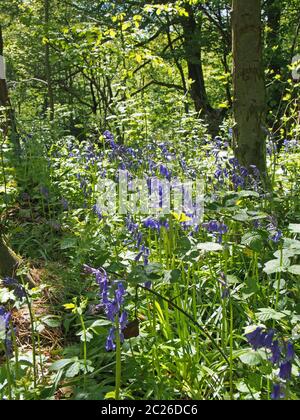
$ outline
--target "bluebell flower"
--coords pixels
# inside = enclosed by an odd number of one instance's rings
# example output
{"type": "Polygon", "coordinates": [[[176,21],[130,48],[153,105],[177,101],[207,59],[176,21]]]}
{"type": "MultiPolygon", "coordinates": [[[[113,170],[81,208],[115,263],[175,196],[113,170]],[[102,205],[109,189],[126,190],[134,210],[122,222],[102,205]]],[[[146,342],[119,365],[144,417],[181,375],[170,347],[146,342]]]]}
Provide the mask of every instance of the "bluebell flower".
{"type": "Polygon", "coordinates": [[[255,330],[249,333],[245,334],[246,337],[249,343],[255,351],[256,350],[260,348],[263,347],[263,343],[265,336],[261,327],[257,327],[255,330]]]}
{"type": "Polygon", "coordinates": [[[263,340],[263,347],[268,348],[266,349],[271,349],[272,347],[275,332],[274,330],[270,330],[264,335],[263,340]]]}
{"type": "Polygon", "coordinates": [[[279,377],[284,380],[288,380],[291,379],[292,367],[292,366],[291,362],[286,360],[281,363],[279,369],[279,377]]]}
{"type": "Polygon", "coordinates": [[[281,230],[276,231],[272,236],[271,234],[270,238],[273,242],[278,243],[281,239],[283,235],[281,230]]]}
{"type": "Polygon", "coordinates": [[[287,345],[286,356],[286,360],[289,361],[293,361],[295,357],[295,353],[294,346],[291,342],[288,342],[287,345]]]}
{"type": "Polygon", "coordinates": [[[109,333],[106,340],[105,348],[107,352],[114,351],[115,351],[116,347],[115,342],[114,344],[115,336],[115,329],[113,326],[109,331],[109,333]]]}
{"type": "Polygon", "coordinates": [[[8,357],[12,355],[12,347],[13,349],[12,340],[12,332],[10,328],[11,314],[11,312],[6,311],[4,307],[0,306],[0,333],[1,337],[3,340],[6,356],[8,357]]]}
{"type": "Polygon", "coordinates": [[[160,172],[160,174],[166,178],[166,179],[170,180],[171,178],[171,173],[166,166],[165,166],[161,164],[159,168],[160,172]]]}
{"type": "Polygon", "coordinates": [[[95,204],[93,207],[93,211],[97,216],[100,222],[101,219],[102,220],[103,217],[102,214],[101,210],[98,204],[95,204]]]}
{"type": "Polygon", "coordinates": [[[281,358],[281,352],[278,340],[275,340],[272,345],[271,348],[271,356],[269,360],[274,364],[274,365],[279,363],[281,358]]]}
{"type": "Polygon", "coordinates": [[[281,384],[273,384],[273,389],[271,395],[271,399],[274,400],[280,400],[280,399],[285,397],[285,395],[282,389],[282,388],[281,384]]]}

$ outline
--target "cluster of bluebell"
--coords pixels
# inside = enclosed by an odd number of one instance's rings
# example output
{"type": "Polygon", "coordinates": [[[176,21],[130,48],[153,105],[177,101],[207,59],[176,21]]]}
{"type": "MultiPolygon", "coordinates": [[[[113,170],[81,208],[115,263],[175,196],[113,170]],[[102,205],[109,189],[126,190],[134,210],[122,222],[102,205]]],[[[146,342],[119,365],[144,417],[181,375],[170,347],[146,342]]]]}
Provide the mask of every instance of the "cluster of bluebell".
{"type": "Polygon", "coordinates": [[[296,152],[300,147],[300,143],[296,139],[290,140],[285,139],[283,143],[284,149],[285,152],[287,153],[292,152],[296,152]]]}
{"type": "MultiPolygon", "coordinates": [[[[115,282],[109,280],[106,271],[102,268],[96,269],[85,265],[84,268],[85,273],[94,275],[99,288],[100,305],[102,306],[108,319],[115,324],[118,316],[118,323],[121,342],[124,341],[123,331],[126,327],[127,323],[127,313],[123,310],[124,298],[126,291],[123,282],[119,281],[115,282]]],[[[107,337],[105,347],[107,351],[114,351],[116,346],[115,343],[116,326],[112,326],[107,337]]]]}
{"type": "Polygon", "coordinates": [[[96,203],[93,207],[93,211],[97,216],[100,222],[101,219],[102,220],[103,217],[101,209],[99,205],[97,204],[96,203]]]}
{"type": "Polygon", "coordinates": [[[248,185],[252,186],[254,190],[258,190],[260,183],[260,173],[258,169],[255,165],[252,165],[249,170],[242,166],[237,159],[233,157],[228,159],[227,154],[221,153],[223,148],[227,149],[228,144],[221,141],[218,137],[213,146],[213,149],[207,154],[212,154],[215,158],[215,163],[217,167],[214,174],[214,178],[217,180],[219,185],[222,186],[226,180],[230,182],[233,186],[235,191],[248,185]]]}
{"type": "Polygon", "coordinates": [[[132,238],[135,243],[135,248],[137,248],[139,252],[138,253],[135,258],[136,262],[140,261],[141,257],[143,260],[144,265],[148,265],[149,263],[150,250],[145,244],[143,240],[143,235],[140,231],[139,228],[139,224],[135,223],[132,217],[128,215],[126,218],[126,226],[132,238]]]}
{"type": "Polygon", "coordinates": [[[4,306],[0,306],[0,339],[3,343],[6,355],[8,358],[12,353],[12,341],[11,320],[11,312],[5,310],[4,306]]]}
{"type": "Polygon", "coordinates": [[[217,235],[218,242],[221,243],[223,239],[223,235],[227,233],[228,231],[228,227],[225,223],[216,221],[217,220],[211,220],[210,222],[204,223],[202,225],[207,231],[214,234],[215,235],[217,235]]]}
{"type": "Polygon", "coordinates": [[[157,220],[151,217],[149,217],[143,221],[143,223],[144,227],[159,231],[162,229],[160,228],[164,228],[168,229],[169,228],[169,224],[167,220],[161,220],[163,219],[157,220]]]}
{"type": "Polygon", "coordinates": [[[294,345],[290,341],[286,342],[280,342],[278,338],[276,338],[276,334],[274,330],[267,330],[262,327],[257,327],[253,330],[245,335],[249,343],[254,350],[264,348],[270,354],[269,360],[273,365],[279,368],[278,377],[279,380],[273,386],[273,391],[271,397],[274,399],[279,399],[284,397],[284,385],[279,381],[287,381],[291,379],[292,371],[292,363],[295,357],[294,345]]]}

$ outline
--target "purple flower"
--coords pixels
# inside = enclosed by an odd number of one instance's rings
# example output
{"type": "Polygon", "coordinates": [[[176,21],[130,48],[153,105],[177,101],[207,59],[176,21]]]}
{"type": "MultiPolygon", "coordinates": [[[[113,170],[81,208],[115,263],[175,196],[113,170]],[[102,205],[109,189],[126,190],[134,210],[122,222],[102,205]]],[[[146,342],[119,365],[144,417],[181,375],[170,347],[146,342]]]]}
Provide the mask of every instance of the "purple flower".
{"type": "Polygon", "coordinates": [[[293,361],[295,357],[295,352],[293,344],[290,342],[287,343],[286,360],[289,361],[293,361]]]}
{"type": "Polygon", "coordinates": [[[171,173],[166,166],[165,166],[161,164],[159,168],[160,170],[160,174],[169,180],[171,179],[171,173]]]}
{"type": "Polygon", "coordinates": [[[255,351],[256,350],[260,348],[263,347],[263,343],[265,336],[261,327],[257,327],[255,330],[245,335],[249,343],[255,351]]]}
{"type": "Polygon", "coordinates": [[[281,230],[276,231],[271,237],[270,235],[270,238],[273,242],[278,243],[282,237],[283,235],[281,230]]]}
{"type": "Polygon", "coordinates": [[[4,307],[0,306],[0,333],[3,339],[5,350],[6,356],[9,357],[12,353],[12,333],[10,328],[11,312],[7,312],[4,307]]]}
{"type": "Polygon", "coordinates": [[[101,210],[98,204],[95,204],[93,207],[93,211],[97,216],[100,221],[103,218],[101,210]]]}
{"type": "Polygon", "coordinates": [[[272,348],[273,340],[275,332],[274,330],[270,330],[264,335],[263,342],[263,347],[268,348],[266,349],[270,349],[272,348]]]}
{"type": "Polygon", "coordinates": [[[291,379],[292,367],[292,366],[291,362],[286,360],[287,361],[284,361],[280,364],[279,377],[284,380],[288,380],[291,379]]]}
{"type": "Polygon", "coordinates": [[[120,328],[121,330],[125,329],[126,325],[127,327],[128,319],[128,315],[126,311],[123,311],[119,319],[120,328]]]}
{"type": "Polygon", "coordinates": [[[116,348],[116,346],[114,342],[115,336],[115,329],[113,326],[110,330],[106,340],[105,348],[107,352],[114,351],[116,348]]]}
{"type": "Polygon", "coordinates": [[[272,345],[271,348],[271,353],[272,355],[270,359],[269,359],[274,365],[279,363],[281,356],[281,351],[280,349],[278,340],[275,340],[272,345]]]}
{"type": "Polygon", "coordinates": [[[275,384],[274,383],[273,388],[271,395],[271,399],[274,400],[280,400],[280,399],[285,397],[285,395],[283,391],[282,390],[282,386],[279,384],[275,384]]]}

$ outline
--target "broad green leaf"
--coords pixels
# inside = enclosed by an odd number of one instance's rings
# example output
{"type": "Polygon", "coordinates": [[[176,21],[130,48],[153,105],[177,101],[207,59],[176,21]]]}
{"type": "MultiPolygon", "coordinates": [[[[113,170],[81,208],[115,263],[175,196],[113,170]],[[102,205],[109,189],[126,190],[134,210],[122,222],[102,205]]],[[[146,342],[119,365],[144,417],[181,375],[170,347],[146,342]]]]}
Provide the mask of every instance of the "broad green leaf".
{"type": "Polygon", "coordinates": [[[295,275],[300,275],[300,265],[293,265],[288,268],[288,272],[295,275]]]}
{"type": "Polygon", "coordinates": [[[264,244],[263,243],[263,239],[260,234],[259,234],[255,232],[249,232],[242,237],[241,241],[242,245],[244,245],[251,249],[252,251],[259,252],[262,250],[264,244]]]}
{"type": "Polygon", "coordinates": [[[209,252],[212,251],[212,252],[217,251],[222,251],[223,249],[222,245],[218,244],[219,243],[210,242],[207,242],[203,243],[197,244],[197,249],[200,250],[209,252]]]}
{"type": "Polygon", "coordinates": [[[260,364],[263,360],[262,356],[260,352],[250,349],[246,351],[245,352],[245,353],[240,356],[239,359],[245,364],[251,366],[255,366],[260,364]]]}
{"type": "Polygon", "coordinates": [[[66,377],[71,378],[77,376],[80,370],[81,365],[79,361],[75,361],[67,370],[66,373],[66,377]]]}
{"type": "Polygon", "coordinates": [[[256,314],[257,317],[260,321],[265,322],[271,319],[274,320],[280,320],[286,317],[287,315],[284,313],[275,311],[274,309],[270,308],[260,308],[256,314]]]}
{"type": "Polygon", "coordinates": [[[290,224],[289,226],[289,230],[294,233],[300,233],[300,224],[290,224]]]}
{"type": "Polygon", "coordinates": [[[277,259],[271,260],[266,263],[264,268],[263,271],[268,275],[281,272],[285,272],[290,265],[291,264],[289,258],[283,257],[281,262],[281,259],[277,259]]]}

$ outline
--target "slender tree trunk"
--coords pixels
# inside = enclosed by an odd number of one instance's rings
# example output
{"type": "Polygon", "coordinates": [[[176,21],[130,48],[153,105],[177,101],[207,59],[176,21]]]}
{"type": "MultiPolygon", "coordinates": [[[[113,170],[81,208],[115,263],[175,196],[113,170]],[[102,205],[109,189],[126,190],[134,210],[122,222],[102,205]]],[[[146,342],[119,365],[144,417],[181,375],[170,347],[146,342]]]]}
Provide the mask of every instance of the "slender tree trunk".
{"type": "Polygon", "coordinates": [[[270,75],[271,77],[270,86],[267,92],[267,103],[268,107],[273,113],[276,116],[269,120],[269,125],[273,126],[272,131],[275,136],[280,135],[280,130],[282,111],[282,103],[281,105],[282,94],[284,90],[282,81],[273,81],[276,75],[282,75],[282,68],[287,68],[288,63],[284,62],[282,54],[280,35],[280,30],[282,7],[283,0],[267,0],[265,6],[268,28],[266,39],[266,51],[268,59],[267,65],[271,71],[270,75]]]}
{"type": "Polygon", "coordinates": [[[186,5],[185,8],[190,16],[182,18],[181,22],[183,31],[185,56],[188,70],[188,76],[192,83],[190,87],[190,94],[194,103],[195,109],[208,125],[208,130],[212,136],[216,136],[219,130],[219,126],[224,116],[225,111],[215,109],[211,106],[206,89],[202,63],[202,53],[201,30],[201,22],[197,21],[193,9],[190,5],[186,5]]]}
{"type": "MultiPolygon", "coordinates": [[[[52,73],[50,55],[50,47],[48,42],[46,40],[45,47],[45,70],[47,85],[47,89],[48,103],[50,111],[50,120],[53,121],[54,117],[54,96],[52,82],[52,73]]],[[[50,12],[50,0],[44,0],[44,8],[45,28],[45,32],[47,39],[49,35],[50,12]]]]}
{"type": "Polygon", "coordinates": [[[266,177],[266,150],[265,140],[266,136],[264,126],[266,103],[262,48],[261,0],[233,0],[232,17],[233,43],[233,55],[234,67],[233,72],[234,98],[234,102],[233,106],[235,123],[234,130],[234,143],[236,156],[242,165],[249,168],[254,165],[259,169],[262,177],[266,177]]]}
{"type": "Polygon", "coordinates": [[[192,83],[190,89],[190,93],[194,103],[196,112],[200,112],[204,115],[210,114],[213,110],[210,105],[205,86],[202,64],[201,28],[199,23],[197,23],[192,7],[186,6],[189,16],[182,18],[182,24],[184,39],[184,47],[188,70],[188,76],[192,83]]]}

